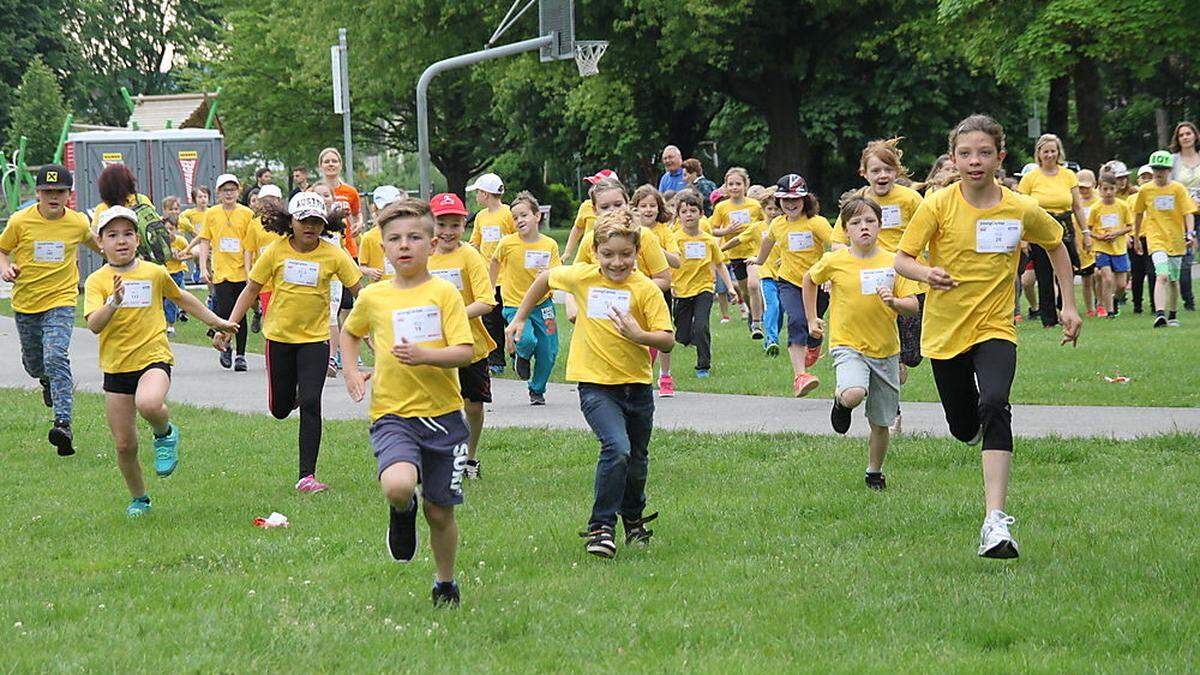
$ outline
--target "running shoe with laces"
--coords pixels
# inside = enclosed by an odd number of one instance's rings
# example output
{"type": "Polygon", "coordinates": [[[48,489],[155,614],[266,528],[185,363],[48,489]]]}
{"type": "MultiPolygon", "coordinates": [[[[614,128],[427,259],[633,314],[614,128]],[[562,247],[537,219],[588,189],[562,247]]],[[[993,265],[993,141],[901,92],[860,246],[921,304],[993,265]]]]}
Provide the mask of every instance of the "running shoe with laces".
{"type": "Polygon", "coordinates": [[[153,441],[155,452],[155,468],[157,476],[162,477],[170,476],[178,466],[178,446],[180,438],[178,427],[171,423],[165,436],[161,437],[155,436],[153,441]]]}
{"type": "Polygon", "coordinates": [[[481,476],[481,462],[477,459],[468,459],[465,464],[464,473],[468,479],[479,479],[481,476]]]}
{"type": "Polygon", "coordinates": [[[295,486],[296,490],[303,493],[316,493],[328,489],[328,485],[320,482],[316,480],[314,474],[309,474],[298,481],[295,486]]]}
{"type": "Polygon", "coordinates": [[[820,382],[816,376],[808,373],[803,373],[795,376],[793,386],[795,397],[803,397],[810,393],[819,386],[820,382]]]}
{"type": "Polygon", "coordinates": [[[761,322],[752,322],[750,326],[750,335],[753,340],[761,340],[764,336],[764,332],[762,327],[761,322]]]}
{"type": "Polygon", "coordinates": [[[805,367],[810,368],[821,358],[821,350],[820,346],[811,347],[811,346],[806,348],[805,357],[805,367]]]}
{"type": "Polygon", "coordinates": [[[514,369],[519,379],[523,381],[528,381],[531,376],[531,363],[530,359],[518,356],[515,359],[514,369]]]}
{"type": "Polygon", "coordinates": [[[530,406],[542,406],[546,405],[546,401],[544,393],[529,391],[530,406]]]}
{"type": "Polygon", "coordinates": [[[873,490],[881,491],[886,489],[886,484],[885,475],[881,472],[868,472],[865,473],[865,483],[867,487],[873,490]]]}
{"type": "Polygon", "coordinates": [[[151,502],[148,494],[141,497],[133,498],[127,507],[126,512],[127,516],[132,517],[139,517],[147,513],[151,510],[151,502]]]}
{"type": "Polygon", "coordinates": [[[774,358],[780,354],[780,348],[777,342],[768,342],[764,347],[764,349],[766,356],[774,358]]]}
{"type": "Polygon", "coordinates": [[[435,607],[441,607],[456,608],[460,606],[461,600],[458,586],[455,581],[445,582],[439,582],[435,579],[432,591],[432,602],[435,607]]]}
{"type": "Polygon", "coordinates": [[[695,372],[696,377],[700,379],[704,379],[710,377],[710,369],[696,369],[695,372]]]}
{"type": "Polygon", "coordinates": [[[982,557],[1005,559],[1018,557],[1018,547],[1009,530],[1009,526],[1015,523],[1015,519],[999,510],[993,510],[987,516],[981,529],[979,550],[978,555],[982,557]]]}
{"type": "Polygon", "coordinates": [[[1167,326],[1168,322],[1165,316],[1161,314],[1157,314],[1155,318],[1153,324],[1153,328],[1159,328],[1167,326]]]}
{"type": "Polygon", "coordinates": [[[614,527],[606,525],[590,526],[588,531],[579,533],[581,537],[586,538],[585,550],[590,554],[605,558],[613,558],[616,553],[616,546],[614,536],[614,527]]]}
{"type": "Polygon", "coordinates": [[[1176,318],[1168,319],[1167,324],[1168,327],[1180,327],[1181,325],[1180,321],[1176,318]]]}
{"type": "Polygon", "coordinates": [[[234,363],[234,372],[247,372],[248,369],[247,362],[244,356],[237,356],[234,363]]]}
{"type": "Polygon", "coordinates": [[[658,395],[665,398],[674,397],[676,392],[674,385],[672,375],[664,375],[659,378],[659,386],[658,395]]]}
{"type": "Polygon", "coordinates": [[[660,515],[656,512],[646,516],[641,516],[634,518],[629,518],[622,516],[622,521],[625,533],[625,543],[627,546],[638,545],[645,545],[649,543],[653,535],[653,531],[645,527],[645,524],[656,519],[660,515]]]}
{"type": "Polygon", "coordinates": [[[58,455],[64,457],[73,455],[76,452],[73,446],[73,435],[70,421],[65,419],[60,419],[55,421],[48,433],[48,442],[55,446],[58,455]]]}
{"type": "Polygon", "coordinates": [[[222,351],[219,355],[219,362],[222,367],[228,369],[232,367],[232,360],[233,362],[232,352],[227,349],[226,351],[222,351]]]}
{"type": "Polygon", "coordinates": [[[415,555],[418,545],[418,535],[416,525],[416,519],[418,503],[418,497],[414,494],[407,510],[401,511],[389,504],[389,523],[386,542],[389,554],[394,560],[402,562],[410,562],[415,555]]]}
{"type": "Polygon", "coordinates": [[[1096,311],[1096,316],[1100,318],[1105,318],[1110,314],[1104,306],[1099,306],[1096,311]]]}
{"type": "Polygon", "coordinates": [[[839,399],[835,395],[830,415],[831,425],[834,431],[840,434],[845,434],[849,429],[851,425],[851,417],[852,409],[842,405],[839,399]]]}

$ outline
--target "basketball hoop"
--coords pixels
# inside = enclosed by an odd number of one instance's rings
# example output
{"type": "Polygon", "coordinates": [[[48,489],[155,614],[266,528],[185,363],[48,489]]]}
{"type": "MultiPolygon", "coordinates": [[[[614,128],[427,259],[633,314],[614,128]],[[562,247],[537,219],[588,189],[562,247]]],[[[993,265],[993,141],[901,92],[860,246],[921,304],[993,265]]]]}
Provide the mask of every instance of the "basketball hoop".
{"type": "Polygon", "coordinates": [[[574,57],[580,77],[589,77],[599,73],[598,63],[604,54],[609,44],[607,41],[575,41],[574,57]]]}

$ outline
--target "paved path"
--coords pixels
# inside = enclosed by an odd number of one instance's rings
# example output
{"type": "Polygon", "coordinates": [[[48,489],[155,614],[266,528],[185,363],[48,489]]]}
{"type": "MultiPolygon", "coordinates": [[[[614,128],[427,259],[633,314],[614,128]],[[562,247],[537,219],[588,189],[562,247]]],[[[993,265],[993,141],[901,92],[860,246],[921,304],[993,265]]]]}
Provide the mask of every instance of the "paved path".
{"type": "MultiPolygon", "coordinates": [[[[656,401],[656,428],[718,433],[754,432],[832,434],[828,420],[829,398],[802,399],[680,392],[675,398],[656,401]]],[[[1019,436],[1088,436],[1130,438],[1177,430],[1200,433],[1200,408],[1130,408],[1087,406],[1042,406],[1018,405],[1013,408],[1014,428],[1019,436]]],[[[248,354],[249,373],[237,373],[219,368],[216,351],[190,345],[174,344],[176,360],[170,400],[240,412],[267,413],[263,356],[248,354]]],[[[567,429],[586,429],[573,384],[550,384],[547,407],[529,407],[523,383],[509,380],[493,380],[494,403],[487,407],[489,427],[543,427],[567,429]]],[[[73,370],[80,390],[100,393],[102,378],[98,367],[96,338],[86,329],[76,329],[71,349],[73,370]]],[[[4,354],[0,375],[0,387],[35,387],[35,383],[22,371],[19,359],[19,342],[12,318],[0,316],[0,354],[4,354]]],[[[937,436],[948,436],[941,406],[935,403],[904,402],[904,433],[925,433],[937,436]]],[[[366,403],[356,404],[348,399],[340,379],[328,380],[323,399],[323,413],[329,419],[366,419],[366,403]]],[[[856,412],[850,435],[864,436],[868,430],[862,414],[856,412]]]]}

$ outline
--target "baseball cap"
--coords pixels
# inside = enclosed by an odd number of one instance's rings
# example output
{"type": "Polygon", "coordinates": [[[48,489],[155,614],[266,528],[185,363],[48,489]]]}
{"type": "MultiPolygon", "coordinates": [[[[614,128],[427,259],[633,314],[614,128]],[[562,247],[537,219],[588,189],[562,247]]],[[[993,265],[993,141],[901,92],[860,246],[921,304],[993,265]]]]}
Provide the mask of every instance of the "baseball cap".
{"type": "Polygon", "coordinates": [[[109,208],[102,212],[98,219],[94,233],[98,236],[102,229],[115,220],[122,219],[128,220],[136,226],[140,220],[137,215],[132,209],[122,206],[117,206],[109,208]]]}
{"type": "Polygon", "coordinates": [[[317,193],[304,191],[298,193],[290,199],[288,207],[290,215],[300,220],[311,218],[318,218],[324,223],[329,223],[324,198],[317,193]]]}
{"type": "Polygon", "coordinates": [[[1140,167],[1138,171],[1137,175],[1140,176],[1144,174],[1153,174],[1153,167],[1147,164],[1140,167]]]}
{"type": "Polygon", "coordinates": [[[432,213],[435,217],[443,215],[458,215],[467,216],[469,213],[462,201],[455,193],[441,193],[434,196],[431,200],[430,205],[432,213]]]}
{"type": "Polygon", "coordinates": [[[1062,165],[1066,168],[1072,171],[1077,173],[1082,170],[1082,166],[1078,163],[1073,161],[1067,161],[1062,165]]]}
{"type": "Polygon", "coordinates": [[[282,200],[282,191],[277,185],[271,184],[267,184],[259,187],[258,195],[260,198],[267,197],[274,197],[282,200]]]}
{"type": "Polygon", "coordinates": [[[1170,152],[1162,150],[1160,150],[1151,154],[1147,165],[1153,168],[1172,168],[1174,164],[1174,158],[1170,152]]]}
{"type": "Polygon", "coordinates": [[[228,173],[224,173],[219,175],[215,184],[216,188],[218,189],[223,185],[230,182],[234,183],[240,187],[240,181],[235,174],[228,173]]]}
{"type": "Polygon", "coordinates": [[[36,178],[36,189],[71,189],[73,186],[73,177],[69,170],[64,166],[57,164],[43,165],[38,171],[36,178]]]}
{"type": "Polygon", "coordinates": [[[499,195],[504,193],[504,184],[500,177],[494,173],[485,173],[475,180],[476,181],[466,187],[466,192],[481,190],[493,194],[499,195]]]}
{"type": "Polygon", "coordinates": [[[724,193],[719,188],[713,190],[709,195],[709,199],[710,203],[715,205],[720,199],[724,197],[724,193]]]}
{"type": "Polygon", "coordinates": [[[619,180],[619,176],[615,170],[607,169],[602,169],[595,174],[584,178],[583,180],[593,185],[606,178],[611,178],[615,180],[619,180]]]}
{"type": "Polygon", "coordinates": [[[801,175],[792,173],[782,176],[776,183],[774,194],[775,198],[782,198],[793,199],[805,197],[809,194],[806,181],[801,175]]]}
{"type": "Polygon", "coordinates": [[[1022,177],[1031,173],[1037,169],[1038,165],[1035,163],[1027,163],[1021,170],[1017,175],[1022,177]]]}
{"type": "Polygon", "coordinates": [[[372,200],[374,205],[377,209],[382,209],[393,202],[401,198],[403,195],[402,191],[394,185],[383,185],[375,188],[371,193],[372,200]]]}
{"type": "Polygon", "coordinates": [[[1126,177],[1130,175],[1130,171],[1125,163],[1117,160],[1114,160],[1109,163],[1109,169],[1114,176],[1115,177],[1126,177]]]}
{"type": "Polygon", "coordinates": [[[1096,183],[1096,179],[1094,174],[1091,170],[1083,169],[1077,172],[1077,181],[1080,186],[1089,187],[1095,187],[1096,183]]]}

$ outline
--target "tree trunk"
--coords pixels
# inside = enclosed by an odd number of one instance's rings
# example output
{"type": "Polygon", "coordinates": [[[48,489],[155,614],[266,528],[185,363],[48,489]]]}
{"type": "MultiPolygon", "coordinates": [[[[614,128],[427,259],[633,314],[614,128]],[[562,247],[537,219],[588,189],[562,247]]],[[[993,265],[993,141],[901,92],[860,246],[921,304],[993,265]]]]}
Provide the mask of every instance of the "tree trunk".
{"type": "Polygon", "coordinates": [[[468,183],[470,176],[470,161],[457,162],[450,159],[445,159],[435,163],[438,169],[447,180],[447,191],[460,195],[465,195],[465,188],[468,183]]]}
{"type": "Polygon", "coordinates": [[[1159,106],[1156,110],[1156,134],[1159,148],[1167,148],[1170,142],[1173,129],[1171,124],[1169,111],[1164,107],[1159,106]]]}
{"type": "Polygon", "coordinates": [[[768,83],[764,83],[764,89],[773,93],[762,102],[761,108],[768,128],[768,141],[766,149],[765,167],[767,174],[766,180],[773,182],[779,177],[795,171],[805,176],[811,169],[808,138],[800,125],[795,85],[783,79],[779,79],[768,83]]]}
{"type": "Polygon", "coordinates": [[[1053,133],[1059,136],[1063,141],[1064,145],[1068,144],[1069,128],[1069,104],[1071,79],[1069,74],[1051,80],[1046,122],[1043,133],[1053,133]]]}
{"type": "Polygon", "coordinates": [[[1104,111],[1101,87],[1101,77],[1098,64],[1090,58],[1081,58],[1074,66],[1072,71],[1075,99],[1078,137],[1073,156],[1084,167],[1090,168],[1099,167],[1108,157],[1106,142],[1101,122],[1104,111]]]}

